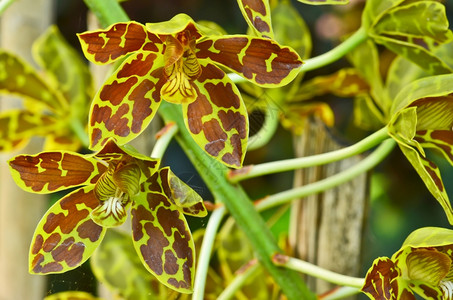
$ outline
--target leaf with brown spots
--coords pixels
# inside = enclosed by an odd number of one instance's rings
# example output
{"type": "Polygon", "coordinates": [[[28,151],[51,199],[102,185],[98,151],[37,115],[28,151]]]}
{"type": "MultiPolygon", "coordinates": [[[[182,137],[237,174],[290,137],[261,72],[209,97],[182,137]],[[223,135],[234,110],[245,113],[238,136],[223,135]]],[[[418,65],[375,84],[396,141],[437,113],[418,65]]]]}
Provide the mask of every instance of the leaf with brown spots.
{"type": "Polygon", "coordinates": [[[293,49],[280,45],[274,41],[268,39],[254,38],[244,35],[238,35],[207,38],[197,44],[197,51],[196,56],[200,59],[205,59],[212,63],[221,65],[240,75],[253,83],[263,87],[278,87],[286,85],[290,82],[298,75],[303,63],[300,57],[293,49]]]}
{"type": "Polygon", "coordinates": [[[194,244],[190,230],[184,216],[178,208],[170,201],[165,193],[160,172],[157,172],[144,183],[141,193],[137,196],[133,197],[133,202],[131,210],[133,238],[134,246],[139,256],[147,270],[153,274],[162,283],[170,288],[182,293],[191,293],[193,288],[194,271],[195,261],[194,244]]]}
{"type": "Polygon", "coordinates": [[[105,233],[105,229],[95,224],[90,217],[90,213],[99,203],[93,192],[93,185],[76,190],[61,199],[48,210],[39,223],[34,234],[30,249],[29,263],[30,273],[35,274],[61,273],[75,268],[79,266],[88,259],[102,240],[105,233]]]}
{"type": "Polygon", "coordinates": [[[90,184],[94,184],[102,173],[106,170],[107,167],[93,157],[85,156],[73,152],[62,151],[58,152],[44,152],[34,155],[19,155],[9,160],[10,169],[13,178],[19,187],[27,191],[35,193],[50,193],[82,185],[90,184]]]}
{"type": "Polygon", "coordinates": [[[242,13],[250,28],[254,30],[257,36],[267,38],[274,39],[274,34],[273,34],[269,2],[268,0],[239,0],[237,1],[242,13]]]}
{"type": "Polygon", "coordinates": [[[127,58],[114,74],[109,77],[95,97],[91,106],[89,126],[89,132],[91,149],[96,150],[100,149],[110,137],[114,137],[119,144],[125,144],[140,134],[152,120],[160,104],[161,99],[160,92],[163,82],[161,74],[164,63],[163,57],[151,52],[139,52],[127,58]]]}
{"type": "Polygon", "coordinates": [[[248,137],[248,117],[245,105],[237,88],[225,73],[215,66],[211,64],[203,64],[201,75],[196,83],[198,91],[198,98],[192,103],[187,105],[183,104],[183,114],[185,117],[186,126],[197,144],[208,154],[229,167],[237,168],[241,167],[245,155],[248,137]]]}

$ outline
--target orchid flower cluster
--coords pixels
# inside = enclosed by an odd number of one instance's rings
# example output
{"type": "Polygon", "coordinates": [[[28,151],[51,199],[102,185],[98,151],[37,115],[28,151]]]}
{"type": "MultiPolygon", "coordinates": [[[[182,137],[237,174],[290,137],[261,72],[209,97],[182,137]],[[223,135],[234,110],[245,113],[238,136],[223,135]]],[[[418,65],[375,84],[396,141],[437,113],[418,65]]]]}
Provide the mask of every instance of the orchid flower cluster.
{"type": "MultiPolygon", "coordinates": [[[[0,63],[7,76],[0,76],[0,89],[23,97],[27,104],[23,110],[11,111],[0,115],[0,151],[15,150],[26,144],[31,136],[38,135],[47,137],[45,151],[32,155],[18,155],[9,160],[12,177],[20,188],[32,193],[46,194],[70,190],[67,194],[50,207],[37,226],[30,246],[29,267],[32,274],[61,273],[76,268],[92,257],[95,264],[103,260],[94,253],[104,239],[127,245],[123,235],[114,230],[130,217],[132,246],[124,246],[128,261],[142,265],[148,274],[171,290],[185,294],[194,292],[197,240],[193,236],[185,216],[205,218],[209,208],[200,195],[166,166],[161,165],[161,157],[152,157],[140,153],[128,144],[146,129],[157,114],[168,108],[181,118],[176,122],[184,145],[195,145],[188,150],[199,162],[219,207],[226,207],[244,232],[232,226],[218,242],[219,257],[230,270],[231,259],[226,253],[235,235],[244,246],[249,238],[253,247],[241,259],[253,260],[254,253],[269,273],[261,275],[274,279],[285,292],[296,289],[288,298],[303,294],[309,299],[313,297],[298,276],[289,275],[271,262],[271,257],[282,252],[246,195],[232,180],[235,175],[244,179],[257,176],[252,165],[244,168],[244,159],[249,145],[249,115],[254,109],[269,110],[269,98],[273,101],[271,106],[280,108],[270,127],[262,126],[269,136],[255,135],[267,142],[280,124],[298,136],[311,116],[316,115],[328,126],[335,125],[334,113],[330,106],[315,97],[328,94],[354,99],[356,123],[369,130],[380,128],[362,152],[380,144],[386,144],[387,154],[397,145],[445,212],[448,221],[453,225],[453,210],[438,167],[430,158],[430,149],[440,153],[453,166],[453,58],[453,33],[449,30],[444,6],[438,1],[368,0],[363,10],[361,28],[329,55],[310,59],[311,38],[304,21],[287,1],[238,0],[239,7],[249,27],[249,34],[227,35],[219,28],[201,23],[182,13],[164,22],[142,24],[132,21],[114,23],[104,28],[77,34],[83,53],[90,62],[103,65],[115,63],[116,67],[96,93],[88,70],[54,27],[36,44],[34,57],[46,71],[43,79],[34,69],[12,54],[0,51],[0,63]],[[304,81],[305,72],[328,64],[346,54],[352,66],[304,81]],[[385,83],[379,74],[378,44],[396,55],[390,66],[385,83]],[[294,25],[280,21],[289,15],[293,16],[294,25]],[[91,153],[79,154],[80,146],[86,146],[91,153]],[[436,22],[418,22],[414,15],[436,22]],[[62,63],[71,60],[75,68],[62,63]],[[258,231],[264,238],[256,238],[258,231]]],[[[453,299],[453,232],[447,229],[428,227],[413,232],[393,256],[377,258],[363,280],[360,291],[372,299],[415,299],[414,293],[426,299],[453,299]]],[[[348,0],[298,0],[310,4],[347,4],[348,0]]],[[[259,297],[270,297],[265,283],[260,282],[259,297]]],[[[321,164],[352,156],[336,153],[321,164]]],[[[295,161],[280,171],[297,169],[299,161],[295,161]]],[[[288,202],[297,199],[298,193],[289,195],[288,202]]],[[[219,277],[217,270],[209,270],[212,277],[219,277]]],[[[277,172],[268,170],[259,174],[277,172]]],[[[100,277],[109,277],[100,271],[100,277]]],[[[107,10],[98,13],[109,15],[107,10]]]]}

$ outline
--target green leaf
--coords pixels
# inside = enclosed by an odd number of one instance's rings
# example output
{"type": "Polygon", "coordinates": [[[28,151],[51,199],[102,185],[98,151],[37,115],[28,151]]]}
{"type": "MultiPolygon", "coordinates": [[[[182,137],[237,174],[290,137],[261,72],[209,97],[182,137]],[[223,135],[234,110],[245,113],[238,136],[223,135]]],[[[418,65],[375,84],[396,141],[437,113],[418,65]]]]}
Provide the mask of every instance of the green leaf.
{"type": "Polygon", "coordinates": [[[57,121],[53,118],[49,116],[34,113],[30,111],[22,110],[11,110],[0,113],[0,151],[12,151],[24,147],[30,138],[37,135],[43,136],[48,134],[57,126],[57,121]]]}
{"type": "Polygon", "coordinates": [[[369,0],[365,2],[365,7],[362,14],[362,25],[367,30],[373,27],[382,17],[382,16],[392,8],[397,6],[406,0],[369,0]]]}
{"type": "Polygon", "coordinates": [[[254,32],[256,36],[272,39],[274,39],[274,34],[272,30],[271,12],[269,4],[269,0],[237,0],[240,9],[243,15],[249,26],[254,32]]]}
{"type": "Polygon", "coordinates": [[[240,93],[234,84],[224,72],[213,64],[204,64],[203,61],[201,75],[195,83],[196,85],[198,97],[193,103],[182,105],[185,124],[197,144],[208,154],[229,167],[240,168],[242,164],[246,152],[248,137],[248,117],[246,109],[241,97],[240,93]]]}
{"type": "Polygon", "coordinates": [[[157,278],[162,283],[170,288],[182,293],[191,293],[193,289],[193,284],[195,263],[194,242],[189,228],[184,216],[176,206],[168,199],[172,195],[167,195],[163,186],[165,183],[160,174],[162,172],[156,172],[148,181],[143,184],[142,190],[138,195],[133,197],[133,202],[131,210],[132,218],[132,226],[134,246],[145,268],[157,278]]]}
{"type": "Polygon", "coordinates": [[[88,102],[91,101],[94,91],[91,74],[86,63],[82,60],[80,56],[69,44],[63,37],[56,26],[52,26],[33,44],[33,52],[35,59],[38,63],[46,72],[47,77],[54,88],[60,91],[66,99],[67,103],[71,105],[70,113],[80,119],[85,119],[88,113],[88,102]]]}
{"type": "Polygon", "coordinates": [[[97,225],[91,220],[90,215],[91,210],[96,207],[99,203],[93,192],[93,185],[76,190],[61,199],[48,210],[39,223],[33,236],[33,240],[31,244],[29,260],[30,273],[37,274],[60,273],[73,269],[79,266],[88,259],[102,240],[105,233],[105,229],[97,225]]]}
{"type": "Polygon", "coordinates": [[[453,230],[445,228],[435,227],[424,227],[416,230],[411,233],[406,239],[403,244],[403,247],[410,247],[414,248],[427,247],[437,247],[444,246],[453,245],[453,230]]]}
{"type": "MultiPolygon", "coordinates": [[[[93,272],[98,280],[117,296],[127,300],[165,299],[162,297],[158,298],[159,292],[164,290],[156,285],[157,281],[155,277],[148,272],[144,267],[133,246],[132,239],[130,235],[114,229],[109,229],[106,234],[102,242],[92,256],[90,262],[93,272]]],[[[166,296],[164,292],[162,296],[166,296]]]]}
{"type": "Polygon", "coordinates": [[[406,5],[397,7],[386,13],[373,28],[373,32],[378,35],[404,35],[422,38],[429,37],[440,43],[447,41],[453,37],[452,33],[448,30],[448,20],[445,13],[445,6],[439,2],[433,1],[417,1],[406,5]]]}
{"type": "Polygon", "coordinates": [[[8,161],[11,173],[14,180],[18,186],[27,191],[35,193],[50,193],[82,185],[93,184],[97,181],[99,177],[106,169],[105,165],[94,158],[81,155],[77,153],[64,151],[58,152],[44,152],[34,155],[19,155],[8,161]]]}
{"type": "Polygon", "coordinates": [[[24,97],[30,100],[38,101],[54,111],[58,111],[62,109],[66,109],[67,104],[59,93],[50,87],[29,64],[25,62],[20,58],[7,52],[0,50],[0,91],[24,97]]]}
{"type": "Polygon", "coordinates": [[[272,19],[275,37],[275,40],[282,45],[286,45],[294,49],[299,54],[302,59],[306,59],[310,57],[312,48],[312,41],[310,31],[303,18],[289,1],[279,1],[277,5],[272,8],[272,19]]]}

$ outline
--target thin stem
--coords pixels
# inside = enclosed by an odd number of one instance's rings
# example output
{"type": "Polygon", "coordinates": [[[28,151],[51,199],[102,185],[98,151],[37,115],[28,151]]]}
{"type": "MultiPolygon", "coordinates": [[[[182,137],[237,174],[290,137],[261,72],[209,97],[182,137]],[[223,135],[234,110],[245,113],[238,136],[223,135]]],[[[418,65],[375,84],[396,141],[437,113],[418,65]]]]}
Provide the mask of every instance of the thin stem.
{"type": "Polygon", "coordinates": [[[311,71],[330,64],[338,60],[367,39],[368,35],[366,31],[362,26],[357,31],[336,47],[329,51],[321,55],[306,60],[301,70],[303,72],[311,71]]]}
{"type": "Polygon", "coordinates": [[[227,300],[233,298],[235,294],[245,283],[248,279],[253,277],[260,269],[260,265],[257,263],[255,263],[250,266],[243,272],[237,274],[236,273],[234,278],[230,283],[217,298],[219,300],[227,300]]]}
{"type": "Polygon", "coordinates": [[[224,206],[222,206],[214,210],[209,219],[203,239],[199,255],[199,261],[198,261],[194,283],[194,291],[192,296],[192,300],[204,300],[204,295],[205,285],[207,276],[210,259],[216,235],[222,219],[226,211],[224,206]]]}
{"type": "Polygon", "coordinates": [[[70,125],[70,126],[72,130],[78,138],[84,147],[87,148],[89,147],[89,138],[87,133],[84,127],[78,118],[73,118],[73,119],[69,121],[70,125]]]}
{"type": "Polygon", "coordinates": [[[287,203],[295,199],[305,197],[309,195],[324,191],[349,181],[374,167],[384,159],[392,150],[396,144],[393,139],[387,139],[370,155],[355,165],[344,171],[319,181],[297,188],[275,194],[264,199],[256,204],[256,209],[260,211],[276,206],[287,203]]]}
{"type": "Polygon", "coordinates": [[[0,15],[4,13],[3,12],[16,0],[0,0],[0,15]]]}
{"type": "Polygon", "coordinates": [[[336,273],[299,259],[279,254],[273,256],[273,260],[276,265],[281,266],[315,277],[338,285],[345,286],[353,287],[359,289],[363,286],[365,282],[365,278],[360,278],[348,276],[336,273]]]}
{"type": "Polygon", "coordinates": [[[239,181],[264,175],[269,174],[288,171],[303,168],[321,165],[333,162],[353,156],[364,152],[379,144],[388,137],[387,127],[385,127],[367,137],[355,144],[341,149],[325,153],[311,156],[284,160],[256,165],[247,166],[240,170],[233,170],[228,173],[228,177],[231,182],[235,183],[239,181]]]}
{"type": "Polygon", "coordinates": [[[344,287],[340,287],[331,292],[328,293],[323,295],[318,296],[318,300],[336,300],[341,299],[355,295],[361,292],[360,291],[360,290],[356,288],[345,286],[344,287]]]}
{"type": "Polygon", "coordinates": [[[161,159],[163,156],[169,144],[174,136],[177,132],[178,130],[178,126],[174,123],[168,123],[158,134],[158,136],[155,144],[152,151],[151,156],[153,158],[157,158],[161,159]]]}

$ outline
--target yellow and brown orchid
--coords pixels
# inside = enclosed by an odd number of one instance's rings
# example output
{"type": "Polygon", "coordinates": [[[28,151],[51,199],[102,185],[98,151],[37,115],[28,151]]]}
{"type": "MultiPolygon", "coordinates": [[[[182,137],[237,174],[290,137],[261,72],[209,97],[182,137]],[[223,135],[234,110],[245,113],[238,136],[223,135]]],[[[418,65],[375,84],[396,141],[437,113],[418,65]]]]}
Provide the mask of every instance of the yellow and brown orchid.
{"type": "Polygon", "coordinates": [[[98,153],[87,155],[82,155],[71,152],[44,152],[34,155],[19,155],[9,161],[13,178],[20,187],[27,191],[35,193],[51,193],[74,187],[82,186],[62,198],[51,207],[39,222],[31,244],[29,263],[31,273],[36,274],[61,273],[79,266],[90,257],[103,238],[108,227],[118,226],[126,220],[127,210],[131,205],[133,244],[144,266],[164,284],[180,292],[191,292],[193,283],[194,267],[194,247],[191,233],[183,214],[203,217],[207,213],[200,196],[171,172],[168,167],[158,170],[159,161],[142,155],[125,146],[118,146],[110,139],[98,153]]]}
{"type": "Polygon", "coordinates": [[[115,137],[120,144],[130,141],[143,131],[152,119],[163,99],[169,102],[181,104],[186,126],[197,144],[207,153],[228,166],[236,168],[241,166],[245,154],[248,136],[248,121],[247,112],[238,89],[221,68],[229,69],[257,85],[265,87],[277,87],[287,84],[297,75],[302,63],[298,54],[290,48],[281,46],[272,40],[244,35],[218,35],[211,30],[196,24],[188,15],[180,14],[168,21],[143,25],[135,22],[117,23],[104,30],[98,30],[79,34],[82,48],[87,58],[94,63],[105,64],[124,58],[124,62],[105,83],[94,99],[90,112],[89,132],[92,149],[97,150],[111,137],[115,137]]]}
{"type": "Polygon", "coordinates": [[[362,290],[370,299],[403,300],[415,300],[414,292],[424,299],[452,299],[453,294],[453,270],[452,266],[453,254],[453,231],[445,228],[426,227],[417,230],[410,234],[399,251],[398,251],[390,258],[385,257],[377,258],[368,272],[362,290]]]}

